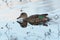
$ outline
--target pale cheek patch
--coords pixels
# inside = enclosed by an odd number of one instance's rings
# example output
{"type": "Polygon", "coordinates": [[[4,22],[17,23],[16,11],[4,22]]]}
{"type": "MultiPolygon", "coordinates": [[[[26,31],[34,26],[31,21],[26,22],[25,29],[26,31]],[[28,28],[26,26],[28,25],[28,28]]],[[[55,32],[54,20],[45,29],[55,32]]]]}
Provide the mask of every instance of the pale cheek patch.
{"type": "Polygon", "coordinates": [[[18,22],[23,23],[23,18],[18,18],[20,19],[17,19],[18,22]]]}

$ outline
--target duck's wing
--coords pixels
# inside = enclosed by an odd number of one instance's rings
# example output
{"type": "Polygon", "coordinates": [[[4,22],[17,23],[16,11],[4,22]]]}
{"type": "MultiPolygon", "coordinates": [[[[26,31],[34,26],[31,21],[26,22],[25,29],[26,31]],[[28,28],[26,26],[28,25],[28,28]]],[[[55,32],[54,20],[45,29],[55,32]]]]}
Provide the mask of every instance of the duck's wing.
{"type": "Polygon", "coordinates": [[[42,16],[46,16],[45,17],[49,14],[42,14],[42,16]]]}

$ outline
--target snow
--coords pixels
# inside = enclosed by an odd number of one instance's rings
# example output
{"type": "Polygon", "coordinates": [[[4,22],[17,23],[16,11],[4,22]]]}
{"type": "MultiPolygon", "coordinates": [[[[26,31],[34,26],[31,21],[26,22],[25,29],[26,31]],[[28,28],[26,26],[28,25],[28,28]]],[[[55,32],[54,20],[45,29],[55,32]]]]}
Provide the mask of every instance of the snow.
{"type": "Polygon", "coordinates": [[[60,13],[59,15],[60,11],[60,4],[59,6],[60,1],[58,0],[53,0],[49,1],[51,0],[42,1],[40,2],[41,1],[37,2],[32,2],[26,3],[22,5],[18,4],[18,0],[17,1],[13,0],[14,1],[10,0],[8,0],[8,6],[5,1],[6,0],[3,1],[1,0],[0,5],[0,40],[60,40],[60,13]],[[23,12],[26,12],[28,16],[36,14],[43,14],[48,13],[49,14],[48,17],[52,19],[51,21],[47,23],[48,25],[49,26],[37,25],[32,25],[28,24],[26,28],[23,28],[20,26],[21,25],[16,22],[18,20],[16,18],[20,16],[21,12],[20,11],[22,8],[23,12]],[[11,4],[13,5],[11,5],[10,5],[10,1],[13,1],[12,2],[11,4]],[[16,3],[17,3],[17,4],[16,5],[16,3]]]}

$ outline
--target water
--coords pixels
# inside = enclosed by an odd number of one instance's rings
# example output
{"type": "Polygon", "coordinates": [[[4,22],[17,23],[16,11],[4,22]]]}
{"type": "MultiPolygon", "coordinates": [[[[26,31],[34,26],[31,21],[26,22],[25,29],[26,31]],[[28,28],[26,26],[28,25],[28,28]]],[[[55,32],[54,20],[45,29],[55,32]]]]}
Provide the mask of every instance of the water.
{"type": "Polygon", "coordinates": [[[41,1],[37,2],[29,2],[22,5],[19,4],[18,1],[12,0],[14,1],[11,0],[6,1],[9,3],[7,6],[7,2],[6,4],[5,0],[3,1],[1,0],[0,5],[1,3],[0,10],[0,40],[60,40],[60,21],[59,23],[60,19],[60,13],[59,15],[60,11],[60,6],[59,5],[60,1],[56,0],[44,0],[40,2],[41,1]],[[35,25],[37,26],[28,24],[26,28],[22,28],[16,21],[18,20],[15,18],[19,17],[20,13],[21,14],[21,10],[20,12],[21,8],[23,11],[22,12],[26,12],[28,16],[36,14],[43,14],[48,13],[49,15],[47,16],[53,19],[51,21],[47,23],[49,25],[47,27],[42,25],[35,25]],[[11,3],[12,5],[10,5],[10,2],[11,1],[13,2],[11,3]]]}

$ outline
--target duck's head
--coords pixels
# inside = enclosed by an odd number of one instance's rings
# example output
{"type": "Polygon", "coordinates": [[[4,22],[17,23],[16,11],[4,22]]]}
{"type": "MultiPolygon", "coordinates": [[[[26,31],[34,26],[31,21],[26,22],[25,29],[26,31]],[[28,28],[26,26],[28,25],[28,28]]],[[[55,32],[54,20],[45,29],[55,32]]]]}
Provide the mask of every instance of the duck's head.
{"type": "Polygon", "coordinates": [[[20,27],[27,27],[27,22],[23,20],[26,18],[27,18],[27,14],[25,13],[21,13],[21,15],[17,18],[17,22],[22,26],[20,27]]]}

